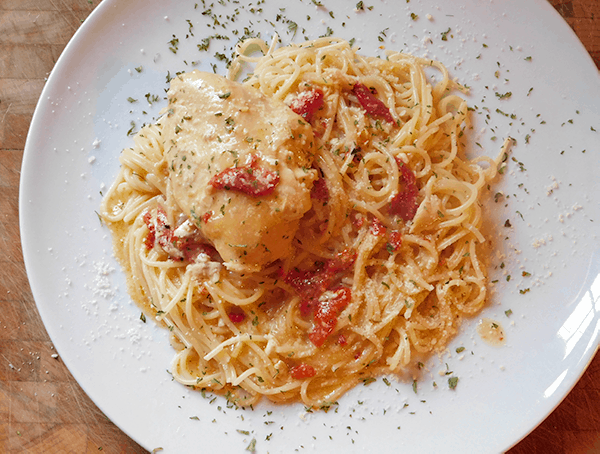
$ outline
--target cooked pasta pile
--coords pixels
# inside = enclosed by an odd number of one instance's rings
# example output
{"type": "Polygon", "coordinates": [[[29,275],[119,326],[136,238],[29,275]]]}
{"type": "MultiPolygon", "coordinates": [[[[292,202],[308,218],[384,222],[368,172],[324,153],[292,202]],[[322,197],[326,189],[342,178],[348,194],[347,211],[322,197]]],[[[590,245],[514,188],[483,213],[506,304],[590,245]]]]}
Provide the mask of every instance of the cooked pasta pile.
{"type": "Polygon", "coordinates": [[[326,407],[359,382],[384,374],[402,374],[420,355],[442,351],[457,332],[463,318],[477,313],[486,303],[487,283],[481,200],[502,163],[499,158],[466,159],[460,139],[469,129],[467,101],[455,94],[465,89],[449,79],[447,70],[441,63],[391,51],[385,59],[361,56],[347,41],[331,38],[280,47],[254,39],[240,43],[227,81],[216,81],[214,103],[192,127],[185,127],[201,107],[185,100],[193,86],[203,91],[217,75],[185,74],[170,83],[169,106],[158,123],[146,126],[135,136],[134,146],[121,152],[121,170],[102,204],[101,215],[114,233],[116,254],[127,273],[130,293],[145,311],[171,329],[177,353],[169,371],[181,384],[221,392],[239,407],[256,403],[262,395],[275,402],[301,401],[309,407],[326,407]],[[261,139],[246,137],[246,148],[225,149],[243,141],[231,138],[256,126],[244,123],[243,108],[235,108],[230,116],[220,114],[235,103],[238,91],[251,97],[249,119],[257,103],[275,109],[303,130],[284,130],[287,149],[294,150],[293,165],[266,154],[263,148],[283,126],[265,132],[261,139]],[[260,234],[265,230],[283,232],[280,239],[267,238],[260,255],[248,245],[233,244],[231,238],[260,234]],[[297,188],[284,200],[285,176],[294,174],[297,188]],[[223,145],[226,157],[211,161],[209,149],[223,145]],[[232,81],[244,66],[252,68],[242,85],[232,81]],[[197,208],[225,196],[221,209],[197,208]],[[223,122],[223,135],[209,121],[223,122]],[[436,84],[425,72],[436,69],[436,84]],[[261,57],[250,56],[249,50],[261,49],[261,57]],[[212,132],[203,146],[197,138],[212,132]],[[261,230],[267,216],[272,225],[261,230]],[[286,211],[286,219],[276,217],[286,211]]]}

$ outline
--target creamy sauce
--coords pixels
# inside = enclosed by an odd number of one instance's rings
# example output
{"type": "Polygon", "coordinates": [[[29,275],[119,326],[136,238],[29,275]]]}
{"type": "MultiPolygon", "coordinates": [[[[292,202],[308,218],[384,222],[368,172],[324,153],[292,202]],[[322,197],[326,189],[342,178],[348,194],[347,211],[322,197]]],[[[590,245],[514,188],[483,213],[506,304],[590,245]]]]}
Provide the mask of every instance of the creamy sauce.
{"type": "Polygon", "coordinates": [[[288,254],[301,217],[311,208],[310,190],[317,174],[311,167],[315,153],[312,127],[282,102],[266,97],[253,88],[244,86],[213,74],[195,71],[177,77],[170,82],[168,114],[161,120],[165,142],[165,156],[169,169],[169,189],[179,207],[202,232],[205,239],[215,247],[223,259],[227,268],[243,271],[255,271],[288,254]],[[273,192],[263,196],[255,197],[227,189],[217,189],[210,184],[211,179],[224,170],[246,165],[254,158],[260,168],[277,175],[278,183],[273,192]]]}
{"type": "Polygon", "coordinates": [[[506,340],[505,333],[503,328],[500,323],[492,319],[484,318],[480,322],[477,326],[476,330],[479,335],[483,341],[490,345],[495,346],[501,346],[505,344],[506,340]]]}

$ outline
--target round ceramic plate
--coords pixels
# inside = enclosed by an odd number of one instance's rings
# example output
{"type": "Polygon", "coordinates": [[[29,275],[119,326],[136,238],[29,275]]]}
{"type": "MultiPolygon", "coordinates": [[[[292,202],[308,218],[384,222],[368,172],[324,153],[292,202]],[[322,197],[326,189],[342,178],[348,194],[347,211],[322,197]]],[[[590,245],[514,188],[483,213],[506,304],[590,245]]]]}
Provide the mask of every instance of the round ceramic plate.
{"type": "Polygon", "coordinates": [[[598,168],[600,136],[600,81],[595,66],[573,33],[545,0],[530,0],[437,2],[432,0],[345,2],[341,0],[173,2],[140,0],[105,0],[86,21],[62,54],[44,89],[32,123],[23,160],[20,203],[23,250],[32,290],[44,322],[58,352],[83,388],[112,421],[148,450],[161,447],[168,453],[195,452],[200,447],[219,447],[219,452],[238,452],[255,447],[257,452],[360,452],[392,450],[462,452],[499,452],[512,446],[548,415],[574,385],[597,349],[600,324],[600,242],[598,238],[600,179],[598,168]],[[168,371],[173,354],[165,331],[140,319],[140,310],[129,300],[123,275],[113,257],[110,236],[96,214],[102,196],[118,171],[118,155],[142,124],[154,121],[165,102],[168,75],[196,68],[223,74],[234,44],[245,35],[271,39],[277,30],[284,43],[331,35],[355,40],[363,54],[383,56],[386,48],[441,60],[458,80],[469,86],[474,125],[470,132],[469,153],[496,156],[505,137],[516,139],[507,169],[485,211],[496,227],[498,251],[492,258],[491,278],[495,281],[490,302],[480,317],[467,322],[444,354],[426,361],[420,375],[407,382],[390,377],[356,387],[327,412],[308,412],[301,404],[277,406],[265,402],[246,410],[231,408],[223,398],[190,390],[172,381],[168,371]],[[503,325],[507,340],[504,347],[491,347],[476,335],[476,323],[485,315],[503,325]]]}

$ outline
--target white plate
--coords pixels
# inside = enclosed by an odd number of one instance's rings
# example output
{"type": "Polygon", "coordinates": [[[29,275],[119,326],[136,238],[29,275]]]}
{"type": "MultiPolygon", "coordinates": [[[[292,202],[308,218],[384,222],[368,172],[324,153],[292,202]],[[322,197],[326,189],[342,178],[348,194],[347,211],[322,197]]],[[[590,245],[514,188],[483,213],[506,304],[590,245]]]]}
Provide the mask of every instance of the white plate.
{"type": "Polygon", "coordinates": [[[364,1],[365,10],[355,11],[356,2],[325,0],[320,8],[312,1],[278,2],[271,0],[252,6],[245,2],[216,2],[208,14],[202,3],[135,0],[105,0],[81,27],[57,63],[41,96],[31,127],[23,161],[20,201],[23,250],[32,289],[45,325],[60,354],[79,383],[109,418],[149,451],[160,446],[168,453],[197,452],[200,446],[220,447],[220,452],[240,452],[255,438],[257,452],[289,452],[296,448],[322,452],[359,452],[409,449],[414,452],[497,452],[511,447],[548,415],[574,385],[597,349],[600,325],[600,242],[597,235],[600,219],[598,158],[600,139],[600,79],[590,57],[555,11],[543,0],[478,1],[364,1]],[[381,378],[369,386],[359,386],[340,400],[337,412],[306,413],[302,405],[275,406],[264,403],[246,411],[227,408],[223,400],[203,396],[171,381],[167,371],[173,354],[164,331],[139,319],[140,311],[127,297],[124,278],[112,256],[109,232],[101,226],[96,214],[101,195],[117,173],[119,150],[131,144],[130,125],[153,121],[162,105],[167,73],[190,69],[193,61],[208,71],[216,61],[221,74],[224,70],[214,53],[235,43],[232,31],[247,28],[269,39],[275,26],[286,43],[293,39],[289,19],[297,23],[295,40],[327,33],[358,41],[366,55],[377,53],[379,45],[440,59],[461,82],[473,87],[469,102],[478,109],[471,148],[495,156],[505,135],[518,139],[508,171],[499,186],[507,196],[486,209],[497,223],[499,248],[506,256],[493,258],[493,276],[499,280],[493,300],[483,314],[500,321],[507,333],[507,345],[499,349],[485,345],[474,332],[477,319],[468,322],[442,358],[431,358],[414,394],[412,384],[392,380],[388,387],[381,378]],[[233,41],[212,40],[209,53],[197,50],[204,37],[216,34],[231,36],[233,41]],[[449,389],[445,368],[460,378],[456,390],[449,389]],[[162,100],[149,107],[145,94],[158,95],[162,100]]]}

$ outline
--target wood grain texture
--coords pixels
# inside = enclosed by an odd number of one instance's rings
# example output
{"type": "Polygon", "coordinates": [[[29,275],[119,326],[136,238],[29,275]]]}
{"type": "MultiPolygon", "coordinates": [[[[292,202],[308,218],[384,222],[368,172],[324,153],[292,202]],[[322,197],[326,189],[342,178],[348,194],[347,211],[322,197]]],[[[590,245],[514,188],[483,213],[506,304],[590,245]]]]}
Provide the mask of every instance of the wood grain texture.
{"type": "MultiPolygon", "coordinates": [[[[20,168],[26,136],[35,106],[47,77],[65,46],[82,22],[98,4],[100,0],[0,0],[0,247],[2,251],[0,255],[0,452],[53,453],[139,453],[146,452],[110,422],[80,388],[59,358],[53,358],[55,352],[39,316],[29,288],[22,258],[18,225],[18,189],[20,168]]],[[[510,454],[541,453],[600,453],[600,355],[597,355],[579,382],[558,408],[532,433],[511,450],[510,454]]],[[[596,0],[549,0],[576,33],[600,69],[600,2],[596,0]]]]}

